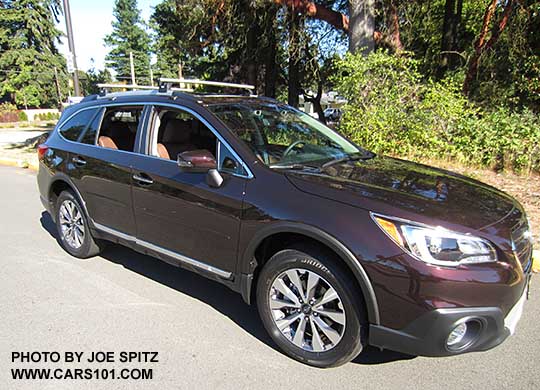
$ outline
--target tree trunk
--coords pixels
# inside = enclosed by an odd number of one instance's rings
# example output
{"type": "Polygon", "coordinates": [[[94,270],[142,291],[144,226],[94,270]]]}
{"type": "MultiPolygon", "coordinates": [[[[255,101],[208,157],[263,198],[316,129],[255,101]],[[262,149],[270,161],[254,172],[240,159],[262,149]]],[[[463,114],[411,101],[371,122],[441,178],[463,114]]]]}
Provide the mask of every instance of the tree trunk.
{"type": "Polygon", "coordinates": [[[255,86],[255,91],[257,91],[258,72],[257,53],[257,47],[258,29],[256,23],[252,22],[248,30],[247,35],[247,53],[245,62],[247,83],[251,85],[255,86]]]}
{"type": "Polygon", "coordinates": [[[445,5],[445,13],[442,30],[441,49],[441,55],[437,75],[439,78],[443,78],[445,72],[450,68],[454,68],[456,64],[457,53],[453,53],[459,49],[457,48],[459,27],[461,20],[462,10],[463,4],[463,0],[446,0],[445,5]]]}
{"type": "Polygon", "coordinates": [[[299,104],[300,82],[300,65],[299,67],[300,54],[299,35],[300,21],[299,17],[296,13],[292,12],[290,14],[289,29],[289,45],[288,84],[288,104],[296,108],[297,108],[299,104]]]}
{"type": "Polygon", "coordinates": [[[475,44],[475,51],[469,63],[468,71],[465,78],[463,86],[463,94],[468,95],[470,91],[470,86],[478,71],[479,60],[482,54],[496,43],[500,35],[504,30],[510,18],[514,0],[508,0],[504,8],[503,14],[497,26],[493,28],[493,32],[488,41],[487,36],[490,28],[491,22],[496,10],[498,0],[492,0],[485,12],[482,27],[478,38],[475,44]]]}
{"type": "Polygon", "coordinates": [[[375,18],[374,14],[375,0],[349,0],[349,51],[354,53],[360,50],[365,56],[374,50],[374,38],[375,18]]]}
{"type": "Polygon", "coordinates": [[[390,38],[390,42],[393,49],[396,53],[403,51],[403,45],[401,41],[400,31],[399,24],[399,18],[398,9],[395,1],[391,1],[389,7],[389,21],[390,27],[389,32],[390,38]]]}
{"type": "Polygon", "coordinates": [[[276,88],[278,69],[276,61],[277,51],[277,46],[276,31],[274,27],[274,22],[276,15],[276,11],[274,7],[272,7],[267,18],[265,28],[265,34],[268,40],[268,44],[265,53],[266,53],[265,57],[264,92],[265,96],[275,98],[276,96],[276,88]]]}

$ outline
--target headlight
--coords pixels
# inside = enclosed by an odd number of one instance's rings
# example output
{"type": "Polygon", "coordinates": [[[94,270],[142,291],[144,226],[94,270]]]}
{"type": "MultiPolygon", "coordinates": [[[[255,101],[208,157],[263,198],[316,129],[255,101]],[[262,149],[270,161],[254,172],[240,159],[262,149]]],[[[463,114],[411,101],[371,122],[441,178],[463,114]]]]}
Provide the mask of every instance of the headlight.
{"type": "Polygon", "coordinates": [[[401,220],[377,215],[372,213],[372,217],[378,226],[403,249],[418,259],[431,264],[446,266],[457,266],[461,264],[471,264],[497,261],[496,249],[489,242],[481,238],[457,233],[441,228],[434,228],[401,220]]]}

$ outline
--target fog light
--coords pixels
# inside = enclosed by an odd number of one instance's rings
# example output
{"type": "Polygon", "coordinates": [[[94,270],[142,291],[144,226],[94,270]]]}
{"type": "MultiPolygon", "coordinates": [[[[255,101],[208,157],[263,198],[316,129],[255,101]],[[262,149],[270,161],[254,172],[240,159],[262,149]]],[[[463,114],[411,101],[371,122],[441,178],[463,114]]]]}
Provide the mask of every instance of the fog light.
{"type": "Polygon", "coordinates": [[[461,343],[463,340],[467,332],[467,325],[465,322],[456,326],[449,335],[447,341],[447,346],[451,348],[452,347],[458,347],[461,343]]]}

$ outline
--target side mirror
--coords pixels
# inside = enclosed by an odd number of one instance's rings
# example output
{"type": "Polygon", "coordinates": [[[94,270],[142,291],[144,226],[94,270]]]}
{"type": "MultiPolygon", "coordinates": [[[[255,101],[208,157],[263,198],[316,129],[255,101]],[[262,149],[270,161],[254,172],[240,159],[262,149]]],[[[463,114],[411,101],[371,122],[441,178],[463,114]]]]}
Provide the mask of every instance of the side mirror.
{"type": "Polygon", "coordinates": [[[207,150],[195,150],[193,151],[188,151],[178,154],[177,159],[177,163],[180,168],[184,171],[193,172],[207,172],[218,167],[215,159],[213,155],[207,150]]]}

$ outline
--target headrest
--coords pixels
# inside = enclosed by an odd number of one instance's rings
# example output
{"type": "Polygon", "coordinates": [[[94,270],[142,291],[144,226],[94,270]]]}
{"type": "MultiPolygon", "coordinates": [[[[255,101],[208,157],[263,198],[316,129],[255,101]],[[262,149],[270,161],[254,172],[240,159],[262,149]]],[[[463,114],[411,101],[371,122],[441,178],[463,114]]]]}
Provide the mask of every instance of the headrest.
{"type": "Polygon", "coordinates": [[[169,119],[166,123],[164,128],[163,135],[161,142],[165,144],[170,143],[177,144],[186,143],[191,137],[193,120],[169,119]]]}

